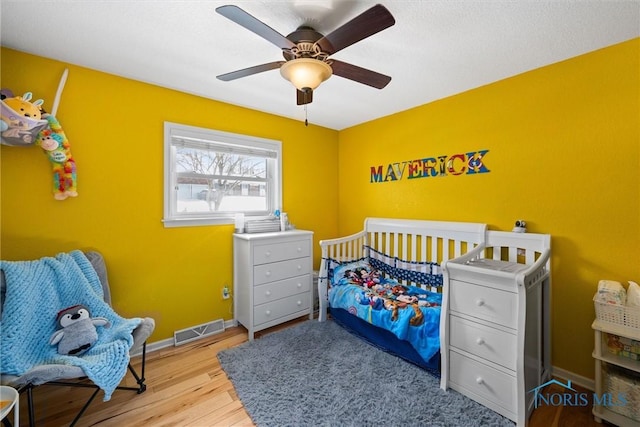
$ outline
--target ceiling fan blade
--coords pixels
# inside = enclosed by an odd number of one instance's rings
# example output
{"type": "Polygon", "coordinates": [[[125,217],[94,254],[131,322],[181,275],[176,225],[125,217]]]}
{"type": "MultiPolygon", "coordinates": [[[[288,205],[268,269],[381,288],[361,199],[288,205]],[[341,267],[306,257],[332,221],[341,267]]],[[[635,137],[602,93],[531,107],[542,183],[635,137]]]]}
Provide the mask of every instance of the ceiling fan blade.
{"type": "Polygon", "coordinates": [[[383,6],[379,4],[369,9],[316,42],[321,47],[322,51],[331,55],[361,40],[379,32],[395,24],[395,20],[389,11],[383,6]]]}
{"type": "Polygon", "coordinates": [[[331,66],[335,75],[355,81],[378,89],[384,88],[391,80],[389,76],[344,62],[331,59],[331,66]]]}
{"type": "Polygon", "coordinates": [[[282,49],[289,49],[295,47],[295,44],[278,32],[242,9],[234,5],[225,5],[215,9],[218,13],[258,35],[282,49]]]}
{"type": "Polygon", "coordinates": [[[313,90],[309,89],[305,90],[306,91],[297,90],[297,105],[303,105],[311,103],[313,99],[313,90]]]}
{"type": "Polygon", "coordinates": [[[229,81],[244,77],[263,72],[271,70],[280,68],[281,65],[285,63],[285,61],[277,61],[275,62],[267,63],[243,69],[216,76],[218,79],[224,81],[229,81]]]}

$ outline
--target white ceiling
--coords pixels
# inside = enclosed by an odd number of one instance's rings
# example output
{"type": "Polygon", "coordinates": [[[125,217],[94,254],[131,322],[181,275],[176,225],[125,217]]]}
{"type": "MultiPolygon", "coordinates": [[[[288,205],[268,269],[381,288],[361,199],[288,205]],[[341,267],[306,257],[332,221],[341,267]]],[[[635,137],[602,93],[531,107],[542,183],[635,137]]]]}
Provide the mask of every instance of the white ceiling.
{"type": "MultiPolygon", "coordinates": [[[[363,0],[228,1],[202,0],[1,0],[1,42],[6,47],[189,93],[304,121],[304,107],[295,105],[295,88],[274,70],[229,82],[218,81],[214,76],[259,64],[282,60],[282,54],[276,46],[215,12],[217,6],[234,3],[285,36],[306,23],[325,35],[379,2],[363,0]]],[[[384,4],[396,19],[395,25],[336,53],[333,58],[392,76],[392,80],[386,88],[379,90],[334,75],[315,91],[313,103],[308,106],[308,122],[338,130],[420,105],[591,51],[640,36],[640,0],[460,0],[454,1],[418,0],[408,1],[386,0],[384,4]]]]}

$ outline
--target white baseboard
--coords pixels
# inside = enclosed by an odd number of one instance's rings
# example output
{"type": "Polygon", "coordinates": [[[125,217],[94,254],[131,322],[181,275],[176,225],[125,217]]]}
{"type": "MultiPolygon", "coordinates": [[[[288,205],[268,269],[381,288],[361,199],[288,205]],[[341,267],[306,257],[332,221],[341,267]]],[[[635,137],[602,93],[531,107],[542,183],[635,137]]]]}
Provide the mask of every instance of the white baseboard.
{"type": "MultiPolygon", "coordinates": [[[[167,338],[167,339],[151,342],[153,343],[147,343],[146,348],[146,352],[149,353],[160,350],[166,348],[175,346],[174,338],[167,338]]],[[[225,329],[230,327],[237,326],[235,319],[230,320],[225,320],[224,325],[225,329]]],[[[138,356],[142,354],[142,348],[130,354],[133,356],[138,356]]]]}
{"type": "Polygon", "coordinates": [[[579,375],[561,368],[558,368],[552,365],[552,376],[554,376],[566,380],[570,380],[574,383],[578,385],[591,391],[595,391],[595,381],[586,377],[579,375]]]}

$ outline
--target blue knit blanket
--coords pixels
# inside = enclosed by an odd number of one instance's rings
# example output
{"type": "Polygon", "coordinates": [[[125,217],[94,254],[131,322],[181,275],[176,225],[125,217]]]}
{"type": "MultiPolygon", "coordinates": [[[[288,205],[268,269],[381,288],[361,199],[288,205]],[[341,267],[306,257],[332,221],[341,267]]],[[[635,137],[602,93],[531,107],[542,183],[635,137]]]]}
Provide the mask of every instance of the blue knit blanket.
{"type": "Polygon", "coordinates": [[[105,392],[104,400],[108,401],[126,373],[129,360],[129,351],[133,343],[132,332],[141,322],[139,318],[123,319],[103,300],[103,290],[97,274],[84,254],[78,250],[32,261],[0,261],[0,269],[4,271],[6,280],[6,293],[0,324],[0,368],[2,373],[20,376],[40,365],[71,365],[80,367],[91,380],[105,392]],[[49,341],[56,328],[56,316],[59,311],[77,304],[86,305],[92,317],[105,317],[111,322],[111,328],[97,326],[98,340],[83,356],[64,356],[57,353],[57,346],[50,345],[49,341]]]}

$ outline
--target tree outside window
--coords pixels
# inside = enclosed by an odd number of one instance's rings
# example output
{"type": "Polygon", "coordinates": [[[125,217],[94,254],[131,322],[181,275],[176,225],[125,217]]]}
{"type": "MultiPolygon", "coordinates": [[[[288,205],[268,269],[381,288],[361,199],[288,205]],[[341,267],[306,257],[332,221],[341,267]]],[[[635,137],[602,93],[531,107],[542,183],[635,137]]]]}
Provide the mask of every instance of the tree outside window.
{"type": "Polygon", "coordinates": [[[241,213],[253,219],[265,218],[275,210],[281,208],[281,143],[276,141],[165,122],[165,176],[164,221],[165,227],[189,225],[224,224],[233,223],[236,214],[241,213]]]}

